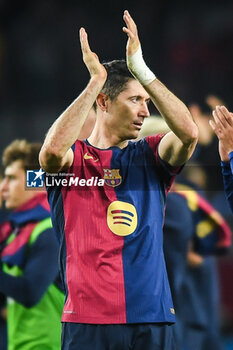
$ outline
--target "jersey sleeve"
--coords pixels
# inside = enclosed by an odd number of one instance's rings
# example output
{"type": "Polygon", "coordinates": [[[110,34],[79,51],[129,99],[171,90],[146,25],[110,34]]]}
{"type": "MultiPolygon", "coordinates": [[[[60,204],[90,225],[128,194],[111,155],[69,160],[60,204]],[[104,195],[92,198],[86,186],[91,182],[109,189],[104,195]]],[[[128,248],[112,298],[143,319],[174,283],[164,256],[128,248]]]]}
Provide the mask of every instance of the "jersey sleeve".
{"type": "Polygon", "coordinates": [[[73,162],[71,166],[68,170],[67,172],[69,173],[73,173],[73,171],[76,166],[80,166],[82,162],[82,156],[84,152],[84,145],[85,145],[84,141],[76,140],[76,141],[71,148],[74,154],[74,157],[73,162]]]}
{"type": "Polygon", "coordinates": [[[172,166],[160,158],[158,151],[158,147],[160,142],[165,135],[166,134],[156,134],[158,135],[149,136],[145,138],[150,148],[154,155],[159,176],[162,182],[164,182],[166,188],[166,192],[168,192],[175,178],[175,176],[179,174],[182,169],[184,165],[177,167],[172,166]]]}

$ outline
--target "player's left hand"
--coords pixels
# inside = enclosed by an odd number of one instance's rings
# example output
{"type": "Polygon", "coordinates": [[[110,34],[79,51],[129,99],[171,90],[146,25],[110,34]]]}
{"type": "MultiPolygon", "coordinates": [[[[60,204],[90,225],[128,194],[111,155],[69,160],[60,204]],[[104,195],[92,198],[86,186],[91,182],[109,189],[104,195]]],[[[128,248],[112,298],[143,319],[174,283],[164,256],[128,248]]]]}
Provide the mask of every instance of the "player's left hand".
{"type": "Polygon", "coordinates": [[[127,27],[123,27],[123,31],[128,35],[128,39],[126,49],[127,56],[132,56],[138,49],[140,45],[140,43],[138,35],[137,27],[134,21],[127,10],[125,10],[124,13],[123,18],[125,22],[126,26],[127,27]]]}

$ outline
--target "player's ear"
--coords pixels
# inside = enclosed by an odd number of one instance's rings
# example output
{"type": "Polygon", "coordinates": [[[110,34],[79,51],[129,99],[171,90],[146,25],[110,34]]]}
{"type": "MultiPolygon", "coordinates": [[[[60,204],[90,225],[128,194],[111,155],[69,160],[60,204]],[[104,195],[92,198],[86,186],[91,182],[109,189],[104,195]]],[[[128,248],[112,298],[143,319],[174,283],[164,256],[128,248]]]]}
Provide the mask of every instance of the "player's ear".
{"type": "Polygon", "coordinates": [[[103,93],[99,93],[96,100],[97,106],[104,112],[108,111],[107,110],[108,104],[108,97],[107,95],[103,93]]]}

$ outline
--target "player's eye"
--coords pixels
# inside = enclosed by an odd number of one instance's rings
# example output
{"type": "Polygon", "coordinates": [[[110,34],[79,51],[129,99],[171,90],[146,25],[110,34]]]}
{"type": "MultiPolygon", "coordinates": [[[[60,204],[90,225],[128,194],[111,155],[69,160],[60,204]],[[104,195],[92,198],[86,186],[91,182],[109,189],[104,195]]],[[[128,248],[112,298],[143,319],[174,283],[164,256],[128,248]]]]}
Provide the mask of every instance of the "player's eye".
{"type": "Polygon", "coordinates": [[[7,175],[6,174],[5,179],[9,181],[16,179],[16,176],[12,175],[7,175]]]}
{"type": "Polygon", "coordinates": [[[138,96],[135,96],[131,98],[131,100],[133,103],[137,103],[139,99],[138,96]]]}

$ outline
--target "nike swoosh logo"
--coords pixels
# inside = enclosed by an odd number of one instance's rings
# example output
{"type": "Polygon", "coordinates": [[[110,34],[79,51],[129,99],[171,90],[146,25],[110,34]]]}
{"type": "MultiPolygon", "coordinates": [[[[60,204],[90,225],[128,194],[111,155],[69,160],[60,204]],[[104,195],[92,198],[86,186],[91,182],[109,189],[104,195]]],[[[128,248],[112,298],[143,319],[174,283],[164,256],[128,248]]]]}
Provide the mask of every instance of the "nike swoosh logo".
{"type": "Polygon", "coordinates": [[[94,161],[95,162],[96,162],[100,159],[96,158],[98,159],[93,159],[95,158],[87,153],[85,153],[83,158],[86,160],[89,160],[90,159],[94,161]]]}
{"type": "Polygon", "coordinates": [[[84,159],[94,159],[91,155],[87,155],[89,154],[87,153],[84,154],[84,159]]]}

